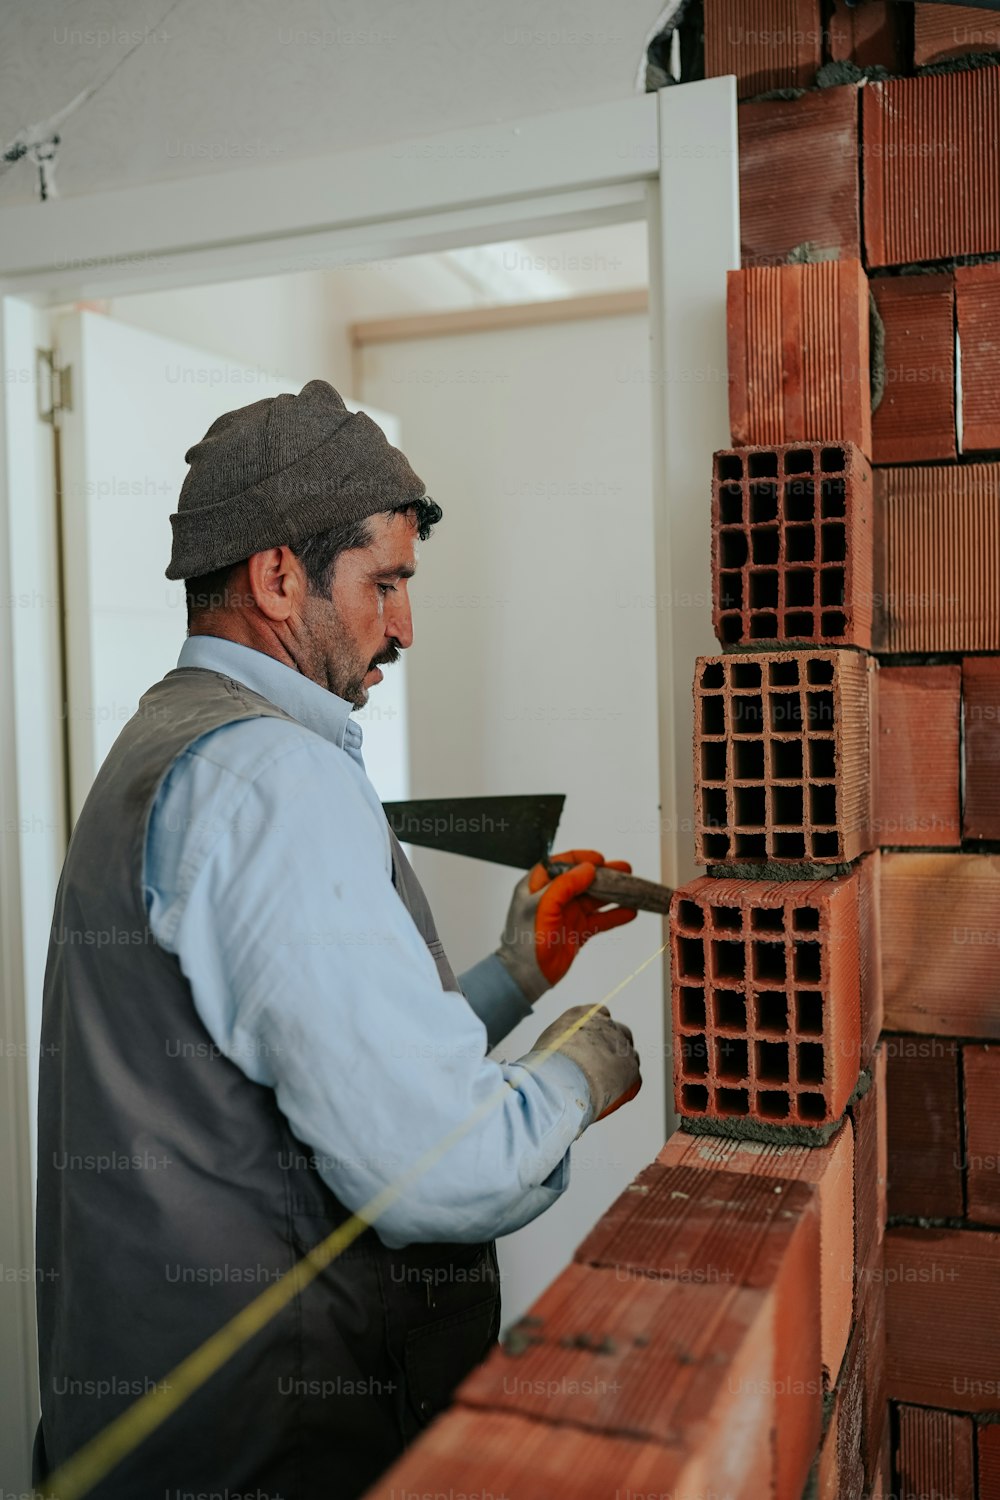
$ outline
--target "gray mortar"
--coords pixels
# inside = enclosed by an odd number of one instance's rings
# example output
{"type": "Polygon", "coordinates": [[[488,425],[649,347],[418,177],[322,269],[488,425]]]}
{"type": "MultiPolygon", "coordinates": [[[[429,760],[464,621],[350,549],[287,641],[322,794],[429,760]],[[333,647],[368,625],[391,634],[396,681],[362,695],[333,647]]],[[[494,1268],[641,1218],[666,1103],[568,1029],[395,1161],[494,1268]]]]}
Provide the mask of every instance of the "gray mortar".
{"type": "Polygon", "coordinates": [[[824,250],[811,241],[806,241],[792,248],[785,258],[785,264],[818,264],[839,259],[837,255],[833,250],[824,250]]]}
{"type": "Polygon", "coordinates": [[[545,1342],[544,1337],[541,1333],[525,1327],[523,1320],[511,1327],[505,1336],[500,1342],[500,1346],[506,1355],[516,1358],[524,1354],[529,1348],[545,1342]]]}
{"type": "Polygon", "coordinates": [[[882,82],[890,80],[894,75],[882,65],[874,64],[863,68],[849,60],[838,60],[826,63],[817,71],[815,83],[817,88],[823,89],[865,82],[882,82]]]}
{"type": "Polygon", "coordinates": [[[926,65],[915,70],[914,74],[892,72],[884,66],[877,64],[862,68],[850,60],[828,61],[818,69],[812,86],[780,88],[762,92],[740,103],[793,101],[808,93],[855,84],[888,82],[908,77],[951,74],[977,70],[981,68],[1000,66],[1000,56],[994,53],[970,53],[960,57],[926,65]]]}
{"type": "Polygon", "coordinates": [[[847,1110],[857,1104],[869,1091],[873,1083],[873,1075],[871,1070],[862,1070],[854,1090],[847,1104],[847,1110]]]}
{"type": "Polygon", "coordinates": [[[916,1227],[929,1230],[937,1229],[966,1230],[996,1234],[998,1233],[996,1224],[988,1224],[966,1217],[938,1217],[893,1215],[888,1218],[886,1227],[916,1227]]]}
{"type": "Polygon", "coordinates": [[[744,103],[771,102],[794,101],[812,90],[806,87],[787,87],[766,91],[739,102],[744,103]]]}
{"type": "Polygon", "coordinates": [[[770,861],[764,861],[757,863],[711,864],[707,866],[707,874],[714,879],[733,879],[741,881],[765,881],[776,883],[838,879],[852,874],[856,867],[850,863],[840,863],[832,865],[770,861]]]}
{"type": "MultiPolygon", "coordinates": [[[[755,641],[736,643],[723,647],[712,655],[724,657],[739,654],[767,654],[779,651],[784,655],[802,655],[834,651],[843,652],[850,651],[860,655],[872,654],[853,644],[817,643],[804,640],[800,643],[779,641],[755,641]]],[[[807,447],[818,445],[805,443],[786,445],[807,447]]],[[[835,477],[828,475],[820,475],[820,479],[835,477]]],[[[983,651],[983,655],[992,654],[983,651]]]]}
{"type": "Polygon", "coordinates": [[[884,396],[886,379],[885,344],[885,326],[878,309],[872,289],[869,285],[870,381],[871,392],[870,409],[873,414],[878,409],[884,396]]]}
{"type": "Polygon", "coordinates": [[[822,1408],[821,1429],[824,1436],[828,1430],[835,1404],[837,1387],[835,1386],[822,1394],[822,1408]]]}
{"type": "MultiPolygon", "coordinates": [[[[924,666],[960,664],[964,656],[972,653],[957,652],[953,653],[883,653],[879,654],[879,665],[896,666],[924,666]]],[[[992,653],[979,653],[985,656],[992,653]]]]}
{"type": "Polygon", "coordinates": [[[826,1145],[841,1125],[843,1117],[822,1126],[784,1125],[770,1125],[748,1118],[726,1116],[723,1120],[684,1116],[680,1120],[681,1130],[694,1136],[709,1136],[740,1141],[750,1141],[779,1146],[799,1145],[813,1148],[826,1145]]]}
{"type": "Polygon", "coordinates": [[[969,53],[960,57],[923,65],[916,69],[915,76],[934,76],[971,71],[990,66],[1000,66],[1000,58],[994,53],[969,53]]]}

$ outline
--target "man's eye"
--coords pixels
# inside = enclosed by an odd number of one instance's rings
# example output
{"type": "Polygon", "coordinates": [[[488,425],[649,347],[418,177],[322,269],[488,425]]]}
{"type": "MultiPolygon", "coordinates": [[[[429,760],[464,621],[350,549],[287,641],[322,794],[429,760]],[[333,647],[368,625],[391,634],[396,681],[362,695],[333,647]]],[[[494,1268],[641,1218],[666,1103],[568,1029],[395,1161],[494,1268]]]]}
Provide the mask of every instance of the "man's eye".
{"type": "Polygon", "coordinates": [[[376,586],[383,595],[389,592],[395,592],[395,585],[379,583],[376,586]]]}

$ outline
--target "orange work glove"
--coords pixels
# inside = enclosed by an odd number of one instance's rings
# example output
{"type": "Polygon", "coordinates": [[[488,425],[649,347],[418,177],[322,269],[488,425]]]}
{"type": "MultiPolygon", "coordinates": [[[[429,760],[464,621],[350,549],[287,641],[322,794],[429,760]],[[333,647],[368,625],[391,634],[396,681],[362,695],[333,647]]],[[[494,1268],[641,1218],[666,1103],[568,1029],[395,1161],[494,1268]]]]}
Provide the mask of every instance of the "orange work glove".
{"type": "Polygon", "coordinates": [[[632,865],[625,861],[605,861],[602,854],[593,850],[573,850],[550,856],[553,862],[573,864],[571,869],[551,879],[541,862],[517,882],[497,954],[531,1004],[566,975],[582,945],[596,934],[623,925],[637,916],[635,909],[604,905],[600,900],[585,894],[600,864],[630,874],[632,865]]]}

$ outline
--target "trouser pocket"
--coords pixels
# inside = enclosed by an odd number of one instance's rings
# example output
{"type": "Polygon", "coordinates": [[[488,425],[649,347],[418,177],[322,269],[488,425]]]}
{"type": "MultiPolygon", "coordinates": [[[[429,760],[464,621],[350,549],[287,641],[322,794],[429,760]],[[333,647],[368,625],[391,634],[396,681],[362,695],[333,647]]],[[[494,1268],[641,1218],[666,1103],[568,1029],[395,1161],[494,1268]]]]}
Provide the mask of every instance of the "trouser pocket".
{"type": "Polygon", "coordinates": [[[496,1342],[500,1325],[500,1299],[498,1291],[465,1308],[410,1331],[406,1338],[404,1360],[408,1398],[413,1412],[421,1424],[425,1424],[446,1407],[457,1385],[490,1351],[496,1342]]]}

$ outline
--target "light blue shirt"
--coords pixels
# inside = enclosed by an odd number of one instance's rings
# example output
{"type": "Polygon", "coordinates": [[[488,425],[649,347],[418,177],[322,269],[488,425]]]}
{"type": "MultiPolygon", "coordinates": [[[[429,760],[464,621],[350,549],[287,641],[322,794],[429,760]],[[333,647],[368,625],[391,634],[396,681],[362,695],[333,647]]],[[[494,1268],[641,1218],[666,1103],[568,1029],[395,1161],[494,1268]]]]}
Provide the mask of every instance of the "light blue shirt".
{"type": "Polygon", "coordinates": [[[199,1015],[216,1046],[254,1081],[274,1089],[278,1105],[337,1198],[354,1212],[410,1170],[430,1150],[472,1119],[472,1126],[382,1213],[374,1226],[384,1243],[486,1240],[516,1230],[550,1206],[569,1184],[569,1147],[593,1116],[583,1072],[565,1055],[498,1064],[485,1054],[530,1008],[495,954],[461,977],[463,993],[443,990],[431,953],[393,886],[389,830],[377,793],[366,776],[361,751],[362,734],[347,702],[266,654],[218,637],[199,635],[185,640],[177,665],[218,671],[243,683],[298,721],[264,717],[230,723],[203,735],[174,761],[157,793],[147,832],[143,881],[149,924],[158,944],[179,958],[199,1015]],[[483,1105],[494,1092],[503,1096],[491,1109],[483,1105]]]}

